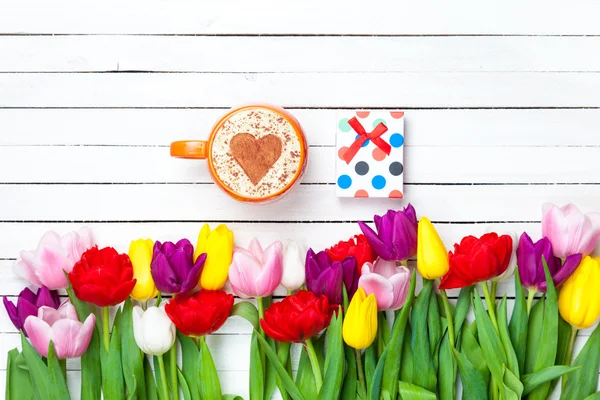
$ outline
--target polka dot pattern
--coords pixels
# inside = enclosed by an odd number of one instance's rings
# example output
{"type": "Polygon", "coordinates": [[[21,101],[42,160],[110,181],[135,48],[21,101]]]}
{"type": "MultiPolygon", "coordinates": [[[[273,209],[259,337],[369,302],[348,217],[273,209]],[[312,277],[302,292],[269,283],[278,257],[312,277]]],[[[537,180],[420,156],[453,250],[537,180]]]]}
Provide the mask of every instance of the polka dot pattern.
{"type": "Polygon", "coordinates": [[[370,112],[368,111],[357,111],[356,113],[357,117],[362,118],[367,118],[370,114],[370,112]]]}
{"type": "Polygon", "coordinates": [[[396,176],[398,176],[402,174],[403,172],[403,167],[402,163],[398,162],[392,162],[389,167],[389,171],[391,175],[396,176]]]}
{"type": "Polygon", "coordinates": [[[363,176],[367,174],[369,171],[369,166],[367,162],[361,161],[355,165],[355,171],[359,176],[363,176]]]}
{"type": "Polygon", "coordinates": [[[350,125],[348,123],[349,118],[344,118],[339,121],[338,126],[341,132],[350,132],[352,129],[350,125]]]}
{"type": "Polygon", "coordinates": [[[368,198],[369,196],[368,192],[366,190],[360,189],[355,192],[354,197],[359,198],[368,198]]]}
{"type": "Polygon", "coordinates": [[[373,148],[372,156],[375,161],[383,161],[387,155],[387,154],[378,147],[377,146],[374,150],[373,148]]]}
{"type": "Polygon", "coordinates": [[[381,175],[377,175],[375,176],[374,176],[371,182],[374,189],[380,190],[383,189],[386,185],[386,179],[381,175]]]}
{"type": "Polygon", "coordinates": [[[372,127],[373,125],[373,129],[374,128],[381,123],[387,126],[386,121],[383,119],[379,118],[374,121],[372,127]]]}
{"type": "Polygon", "coordinates": [[[350,176],[348,175],[340,175],[337,182],[339,187],[343,189],[348,189],[352,184],[352,180],[350,176]]]}
{"type": "Polygon", "coordinates": [[[397,148],[401,147],[404,143],[404,138],[402,134],[398,133],[393,133],[390,137],[390,145],[395,148],[397,148]]]}
{"type": "Polygon", "coordinates": [[[344,146],[338,150],[338,157],[342,160],[344,160],[344,156],[346,152],[348,149],[348,147],[344,146]]]}
{"type": "MultiPolygon", "coordinates": [[[[361,147],[363,148],[368,146],[370,142],[370,141],[368,138],[362,145],[361,147]]],[[[360,136],[361,135],[356,135],[355,140],[359,138],[360,136]]]]}
{"type": "Polygon", "coordinates": [[[388,198],[403,198],[403,193],[401,191],[397,190],[392,190],[389,194],[388,198]]]}

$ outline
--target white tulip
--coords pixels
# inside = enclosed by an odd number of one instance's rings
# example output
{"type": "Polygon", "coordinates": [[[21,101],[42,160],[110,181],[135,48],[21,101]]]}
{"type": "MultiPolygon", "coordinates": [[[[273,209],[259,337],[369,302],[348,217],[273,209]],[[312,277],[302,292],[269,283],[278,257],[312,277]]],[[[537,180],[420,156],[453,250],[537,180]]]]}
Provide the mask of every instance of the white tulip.
{"type": "Polygon", "coordinates": [[[144,353],[158,356],[164,354],[174,345],[176,338],[176,327],[165,312],[164,304],[159,307],[153,306],[144,311],[138,306],[133,307],[133,327],[135,340],[138,346],[144,353]]]}
{"type": "Polygon", "coordinates": [[[282,286],[290,292],[298,289],[305,283],[305,263],[306,251],[303,250],[297,242],[289,240],[284,243],[283,272],[281,283],[282,286]]]}

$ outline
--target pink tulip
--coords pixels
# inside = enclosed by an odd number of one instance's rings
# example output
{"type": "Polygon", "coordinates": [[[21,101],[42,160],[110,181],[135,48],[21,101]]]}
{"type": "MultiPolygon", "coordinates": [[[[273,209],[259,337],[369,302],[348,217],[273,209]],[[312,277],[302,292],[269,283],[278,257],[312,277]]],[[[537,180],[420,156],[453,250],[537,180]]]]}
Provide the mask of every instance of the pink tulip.
{"type": "Polygon", "coordinates": [[[51,290],[66,288],[68,283],[63,271],[71,272],[75,263],[79,261],[83,252],[94,246],[95,242],[90,228],[83,228],[76,232],[74,231],[60,237],[55,231],[49,231],[41,238],[36,250],[28,251],[21,251],[20,258],[16,262],[13,267],[14,272],[32,284],[38,287],[46,286],[51,290]]]}
{"type": "Polygon", "coordinates": [[[272,294],[280,283],[283,275],[283,244],[279,241],[274,242],[263,251],[262,247],[255,237],[251,242],[248,250],[241,248],[235,248],[232,261],[229,272],[229,278],[232,288],[236,295],[243,297],[264,297],[272,294]]]}
{"type": "Polygon", "coordinates": [[[25,329],[28,333],[31,343],[41,356],[47,357],[50,340],[54,344],[56,356],[61,359],[78,357],[85,353],[92,337],[95,325],[95,318],[94,314],[90,314],[83,324],[79,320],[75,308],[69,301],[65,301],[57,310],[50,307],[43,306],[38,311],[38,316],[29,316],[25,322],[25,329]]]}
{"type": "Polygon", "coordinates": [[[396,266],[395,261],[388,261],[378,258],[374,264],[369,263],[365,263],[362,268],[362,273],[359,279],[358,286],[363,288],[366,295],[374,294],[377,302],[378,311],[389,310],[396,310],[402,307],[405,302],[410,282],[411,274],[410,270],[403,266],[396,266]]]}
{"type": "Polygon", "coordinates": [[[596,213],[588,213],[584,215],[574,204],[568,204],[560,208],[552,204],[548,203],[543,205],[542,230],[542,236],[547,237],[552,245],[554,256],[564,259],[569,256],[575,254],[581,254],[585,257],[593,251],[600,238],[600,214],[596,213]]]}

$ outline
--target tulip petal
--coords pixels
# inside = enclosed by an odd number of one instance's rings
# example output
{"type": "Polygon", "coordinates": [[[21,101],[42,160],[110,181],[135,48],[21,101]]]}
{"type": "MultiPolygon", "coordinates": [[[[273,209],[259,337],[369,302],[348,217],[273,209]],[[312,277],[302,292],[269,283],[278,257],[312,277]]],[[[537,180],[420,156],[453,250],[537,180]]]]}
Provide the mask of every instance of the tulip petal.
{"type": "Polygon", "coordinates": [[[263,268],[256,281],[256,287],[261,298],[272,294],[280,283],[283,273],[283,247],[281,241],[276,241],[267,247],[264,252],[263,263],[263,268]]]}
{"type": "Polygon", "coordinates": [[[50,289],[56,289],[65,288],[68,284],[64,272],[69,272],[73,269],[73,264],[70,264],[66,257],[62,248],[58,246],[52,246],[48,245],[38,250],[34,259],[34,264],[36,269],[36,273],[42,283],[50,289]]]}
{"type": "Polygon", "coordinates": [[[389,278],[393,276],[398,273],[398,269],[395,261],[390,261],[378,258],[373,265],[373,272],[382,276],[386,278],[389,278]]]}
{"type": "MultiPolygon", "coordinates": [[[[574,254],[568,257],[567,257],[564,263],[560,269],[553,276],[553,282],[557,287],[563,284],[575,271],[580,264],[582,259],[582,254],[574,254]]],[[[544,286],[544,291],[546,288],[544,286]]]]}
{"type": "Polygon", "coordinates": [[[33,285],[39,287],[44,286],[40,280],[36,274],[32,262],[26,262],[24,258],[33,259],[29,252],[21,251],[21,259],[16,261],[13,265],[12,269],[14,273],[29,282],[33,285]]]}
{"type": "Polygon", "coordinates": [[[554,255],[560,258],[566,257],[567,249],[569,245],[569,227],[573,225],[572,221],[570,222],[566,219],[561,211],[558,207],[554,206],[547,211],[542,220],[542,236],[547,237],[552,244],[554,255]]]}
{"type": "Polygon", "coordinates": [[[362,232],[365,236],[370,245],[377,255],[382,258],[388,260],[393,260],[394,256],[393,252],[381,238],[378,234],[373,231],[373,229],[361,221],[358,221],[358,224],[362,232]]]}
{"type": "Polygon", "coordinates": [[[256,297],[258,292],[256,288],[256,281],[261,272],[261,266],[257,260],[251,255],[248,252],[236,250],[233,255],[232,265],[229,270],[229,278],[233,291],[239,296],[252,297],[256,297]]]}
{"type": "Polygon", "coordinates": [[[52,328],[40,318],[34,316],[30,316],[25,320],[24,328],[28,333],[29,339],[32,345],[38,352],[41,356],[47,357],[49,344],[52,337],[52,328]]]}
{"type": "Polygon", "coordinates": [[[75,352],[73,357],[79,357],[84,354],[87,350],[91,341],[93,335],[96,322],[95,315],[92,313],[87,317],[82,326],[79,334],[75,348],[75,352]]]}
{"type": "Polygon", "coordinates": [[[374,294],[377,302],[377,307],[379,311],[387,310],[390,307],[394,300],[393,286],[391,282],[382,276],[375,273],[370,273],[368,274],[364,274],[360,277],[358,285],[362,288],[367,295],[374,294]]]}
{"type": "Polygon", "coordinates": [[[248,249],[248,250],[259,263],[264,263],[263,256],[263,250],[261,245],[257,238],[253,238],[250,243],[248,249]]]}
{"type": "Polygon", "coordinates": [[[17,308],[14,304],[13,302],[9,301],[7,297],[5,295],[3,298],[3,302],[6,309],[8,315],[11,321],[17,330],[18,330],[22,329],[22,325],[19,320],[17,316],[17,308]]]}
{"type": "Polygon", "coordinates": [[[195,263],[189,271],[188,269],[187,275],[184,280],[181,286],[181,292],[185,293],[190,291],[194,289],[198,285],[206,257],[206,254],[202,253],[198,258],[195,263]]]}
{"type": "Polygon", "coordinates": [[[77,321],[62,319],[64,320],[57,321],[52,327],[52,333],[57,357],[62,359],[67,358],[72,358],[77,357],[77,346],[80,336],[83,324],[81,322],[77,321]]]}
{"type": "Polygon", "coordinates": [[[16,311],[18,323],[17,329],[22,329],[25,321],[29,316],[38,316],[38,307],[26,300],[19,298],[17,301],[16,311]]]}
{"type": "MultiPolygon", "coordinates": [[[[341,267],[343,275],[343,281],[347,291],[349,298],[353,296],[356,291],[358,286],[359,272],[357,265],[356,259],[353,257],[346,257],[341,263],[341,267]]],[[[334,266],[336,262],[335,261],[334,266]]]]}
{"type": "Polygon", "coordinates": [[[396,310],[401,308],[405,303],[408,291],[410,285],[411,273],[409,269],[405,267],[400,267],[401,271],[390,278],[389,281],[392,285],[393,289],[393,301],[388,308],[391,310],[396,310]]]}
{"type": "Polygon", "coordinates": [[[160,292],[168,294],[175,294],[180,292],[181,285],[176,274],[171,267],[166,257],[162,252],[158,252],[155,250],[153,259],[151,265],[151,273],[156,286],[160,292]]]}
{"type": "Polygon", "coordinates": [[[200,230],[198,236],[196,247],[194,254],[194,261],[201,253],[207,253],[208,250],[207,245],[207,241],[211,232],[209,225],[205,223],[200,230]]]}

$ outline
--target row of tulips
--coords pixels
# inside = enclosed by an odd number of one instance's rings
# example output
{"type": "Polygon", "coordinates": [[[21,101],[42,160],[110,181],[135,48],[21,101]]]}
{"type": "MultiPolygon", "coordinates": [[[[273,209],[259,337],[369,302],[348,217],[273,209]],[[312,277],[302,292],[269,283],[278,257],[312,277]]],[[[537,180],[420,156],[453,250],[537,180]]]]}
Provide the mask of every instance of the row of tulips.
{"type": "Polygon", "coordinates": [[[600,361],[600,328],[596,328],[579,354],[572,356],[578,330],[591,327],[600,317],[600,258],[590,257],[600,238],[600,216],[582,213],[574,206],[545,205],[542,214],[542,238],[535,242],[527,235],[488,233],[480,237],[466,236],[448,252],[433,225],[425,216],[418,220],[413,206],[374,217],[375,229],[359,221],[360,234],[322,251],[303,251],[296,242],[275,242],[264,248],[254,238],[247,249],[234,246],[233,232],[223,224],[213,230],[203,225],[195,248],[186,238],[174,243],[140,239],[132,242],[128,254],[120,254],[112,247],[98,248],[89,228],[60,237],[52,231],[43,236],[36,251],[23,251],[13,269],[38,290],[23,289],[15,305],[5,297],[4,303],[11,320],[22,335],[22,350],[8,352],[6,399],[69,399],[65,375],[65,359],[81,357],[81,399],[233,399],[240,396],[224,395],[205,337],[220,329],[230,316],[245,318],[253,327],[250,352],[250,400],[269,400],[277,389],[284,399],[456,399],[457,380],[461,380],[464,399],[547,399],[562,378],[561,400],[596,399],[600,361]],[[507,296],[495,301],[499,282],[515,279],[514,307],[509,316],[507,296]],[[273,294],[280,285],[289,293],[280,301],[273,301],[273,294]],[[299,363],[292,365],[293,344],[301,344],[299,363]],[[416,294],[417,274],[408,263],[414,259],[423,284],[416,294]],[[460,289],[455,302],[449,302],[446,290],[460,289]],[[59,292],[65,288],[69,298],[61,303],[59,292]],[[235,304],[231,291],[241,299],[235,304]]]}

